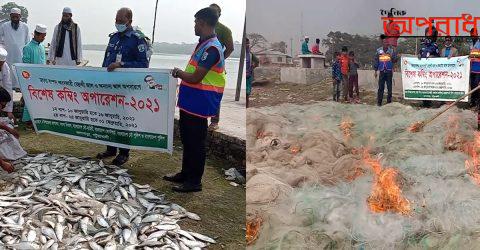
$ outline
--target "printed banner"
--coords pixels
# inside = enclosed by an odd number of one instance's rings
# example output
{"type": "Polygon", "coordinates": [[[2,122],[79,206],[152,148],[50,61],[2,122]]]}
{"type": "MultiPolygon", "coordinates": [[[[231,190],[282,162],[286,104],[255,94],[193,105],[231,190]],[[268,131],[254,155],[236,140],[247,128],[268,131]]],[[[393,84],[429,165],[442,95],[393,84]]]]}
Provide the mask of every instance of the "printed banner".
{"type": "MultiPolygon", "coordinates": [[[[415,57],[402,57],[401,62],[402,79],[404,95],[404,99],[419,100],[450,101],[454,101],[464,95],[469,91],[470,61],[467,55],[462,57],[442,58],[426,58],[419,59],[415,57]]],[[[461,101],[468,102],[468,96],[461,101]]]]}
{"type": "Polygon", "coordinates": [[[20,85],[23,97],[37,132],[46,132],[86,141],[118,147],[136,149],[162,151],[172,153],[173,145],[173,132],[176,90],[176,80],[170,76],[170,70],[152,69],[117,69],[113,72],[107,72],[105,68],[56,66],[21,64],[15,64],[15,72],[20,85]]]}

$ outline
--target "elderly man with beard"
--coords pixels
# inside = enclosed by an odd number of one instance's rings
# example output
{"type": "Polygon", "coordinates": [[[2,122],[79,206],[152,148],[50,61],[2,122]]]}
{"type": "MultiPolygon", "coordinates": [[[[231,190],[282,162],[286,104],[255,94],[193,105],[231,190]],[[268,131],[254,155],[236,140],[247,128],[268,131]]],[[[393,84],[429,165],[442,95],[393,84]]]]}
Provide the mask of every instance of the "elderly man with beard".
{"type": "Polygon", "coordinates": [[[80,64],[82,60],[82,42],[80,28],[77,24],[72,21],[72,10],[68,7],[64,7],[62,14],[62,18],[60,23],[56,25],[54,31],[51,42],[49,56],[46,64],[60,65],[75,66],[80,64]]]}
{"type": "MultiPolygon", "coordinates": [[[[18,8],[12,8],[10,14],[10,21],[4,23],[0,25],[0,42],[7,51],[8,53],[7,62],[10,67],[15,63],[21,63],[23,54],[22,50],[25,45],[30,42],[31,38],[28,26],[23,22],[21,22],[21,10],[18,8]]],[[[10,68],[12,83],[14,88],[20,88],[14,76],[14,72],[12,68],[10,68]]]]}

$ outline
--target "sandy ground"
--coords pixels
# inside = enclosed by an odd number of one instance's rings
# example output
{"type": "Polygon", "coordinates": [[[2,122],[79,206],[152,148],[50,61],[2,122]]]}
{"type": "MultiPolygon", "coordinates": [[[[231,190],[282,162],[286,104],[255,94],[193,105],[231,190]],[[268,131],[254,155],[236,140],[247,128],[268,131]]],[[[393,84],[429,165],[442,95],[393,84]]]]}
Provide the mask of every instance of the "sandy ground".
{"type": "MultiPolygon", "coordinates": [[[[207,160],[206,170],[203,179],[203,192],[191,194],[179,194],[171,191],[171,184],[163,181],[162,177],[166,174],[177,172],[181,166],[182,152],[181,143],[176,141],[173,155],[142,151],[132,151],[130,160],[125,166],[134,177],[134,181],[140,184],[149,184],[156,189],[165,193],[168,200],[184,207],[189,211],[199,214],[203,220],[199,222],[186,220],[181,222],[181,226],[189,230],[205,234],[217,239],[218,244],[211,246],[210,249],[245,249],[245,189],[241,186],[233,187],[224,179],[223,170],[231,167],[228,162],[210,157],[207,160]]],[[[29,154],[35,154],[45,152],[70,155],[77,157],[93,157],[99,152],[104,151],[104,146],[47,134],[36,134],[32,131],[20,128],[21,138],[21,144],[29,154]]],[[[4,173],[0,177],[5,178],[4,173]]]]}
{"type": "MultiPolygon", "coordinates": [[[[256,108],[268,106],[276,106],[284,103],[303,104],[308,104],[320,101],[332,101],[332,83],[328,82],[316,84],[304,84],[272,82],[267,82],[260,84],[254,84],[250,100],[250,106],[256,108]]],[[[360,99],[361,103],[371,105],[376,105],[377,92],[360,87],[360,99]]],[[[403,100],[402,96],[394,93],[393,98],[393,102],[399,102],[406,105],[410,105],[414,107],[421,107],[421,102],[417,101],[403,100]]],[[[434,102],[432,107],[437,108],[439,107],[444,103],[434,102]]],[[[386,104],[386,89],[385,91],[383,103],[386,104]]],[[[464,108],[466,104],[460,104],[457,106],[464,108]]]]}

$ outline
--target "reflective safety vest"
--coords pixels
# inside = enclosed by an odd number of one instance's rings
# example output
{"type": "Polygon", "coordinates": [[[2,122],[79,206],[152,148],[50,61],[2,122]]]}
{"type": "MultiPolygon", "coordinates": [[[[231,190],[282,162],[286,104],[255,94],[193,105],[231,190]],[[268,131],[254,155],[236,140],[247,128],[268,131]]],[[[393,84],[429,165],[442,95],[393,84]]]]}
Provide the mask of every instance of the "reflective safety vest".
{"type": "Polygon", "coordinates": [[[472,48],[470,52],[471,70],[472,73],[480,73],[480,49],[474,48],[472,48]]]}
{"type": "Polygon", "coordinates": [[[391,56],[388,54],[381,54],[379,57],[379,61],[381,62],[385,62],[383,63],[391,61],[391,56]]]}
{"type": "Polygon", "coordinates": [[[192,55],[190,60],[185,70],[188,73],[194,73],[197,69],[198,65],[207,49],[214,47],[219,51],[220,59],[217,64],[212,67],[201,81],[200,83],[189,83],[182,80],[179,90],[179,94],[177,106],[182,110],[193,115],[204,118],[213,117],[218,114],[226,81],[225,66],[224,56],[221,44],[218,39],[215,37],[201,43],[192,55]]]}
{"type": "Polygon", "coordinates": [[[384,51],[383,48],[378,48],[377,51],[379,63],[378,68],[379,71],[392,71],[393,69],[393,64],[392,57],[390,53],[390,51],[384,51]]]}

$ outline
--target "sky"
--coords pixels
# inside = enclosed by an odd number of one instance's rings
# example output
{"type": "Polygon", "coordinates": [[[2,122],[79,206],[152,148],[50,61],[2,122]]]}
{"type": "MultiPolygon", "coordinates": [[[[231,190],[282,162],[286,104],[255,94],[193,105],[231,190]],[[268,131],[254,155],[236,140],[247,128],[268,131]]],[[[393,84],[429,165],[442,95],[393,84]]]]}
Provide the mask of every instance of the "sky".
{"type": "MultiPolygon", "coordinates": [[[[60,22],[62,10],[67,6],[73,10],[73,20],[79,24],[82,32],[82,39],[84,44],[107,44],[109,34],[115,31],[115,19],[116,11],[122,7],[130,7],[133,12],[133,25],[138,25],[147,36],[151,37],[153,28],[155,4],[156,0],[6,0],[0,2],[2,4],[12,1],[27,8],[29,12],[28,23],[30,30],[34,29],[37,22],[48,26],[48,31],[46,41],[50,41],[54,26],[60,22]]],[[[245,0],[159,0],[158,4],[157,21],[155,32],[155,42],[184,43],[194,43],[199,40],[194,33],[194,14],[202,8],[207,7],[212,3],[216,3],[221,6],[222,10],[220,21],[232,30],[234,41],[241,41],[243,33],[245,14],[245,0]]]]}
{"type": "Polygon", "coordinates": [[[480,8],[478,0],[358,0],[247,0],[247,33],[260,33],[270,42],[285,41],[289,46],[293,38],[294,54],[298,53],[302,36],[302,22],[303,24],[303,35],[308,35],[313,42],[317,38],[323,39],[331,31],[340,31],[355,34],[378,35],[384,32],[380,15],[380,9],[388,10],[392,8],[399,10],[405,10],[408,17],[426,17],[437,16],[460,17],[462,13],[468,13],[474,16],[480,16],[480,8]]]}

